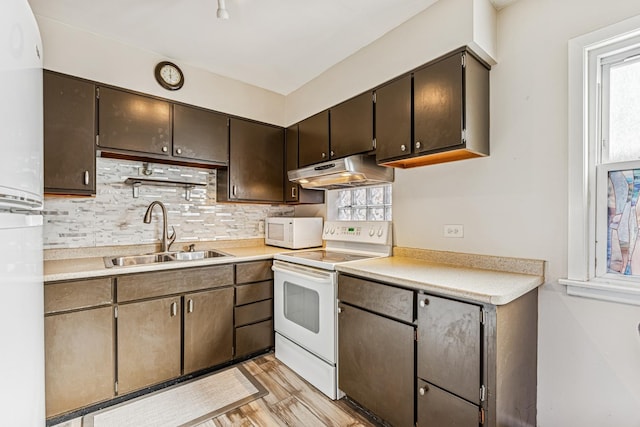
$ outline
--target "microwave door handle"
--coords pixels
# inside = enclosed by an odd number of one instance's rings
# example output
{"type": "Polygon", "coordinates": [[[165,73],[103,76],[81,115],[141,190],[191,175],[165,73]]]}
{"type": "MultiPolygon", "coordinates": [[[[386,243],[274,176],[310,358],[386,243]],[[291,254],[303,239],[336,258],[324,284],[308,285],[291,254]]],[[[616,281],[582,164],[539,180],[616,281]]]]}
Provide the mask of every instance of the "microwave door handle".
{"type": "Polygon", "coordinates": [[[308,280],[319,283],[324,283],[331,282],[331,275],[321,275],[317,273],[301,273],[294,270],[273,265],[271,269],[275,272],[279,272],[289,274],[303,279],[308,280]]]}

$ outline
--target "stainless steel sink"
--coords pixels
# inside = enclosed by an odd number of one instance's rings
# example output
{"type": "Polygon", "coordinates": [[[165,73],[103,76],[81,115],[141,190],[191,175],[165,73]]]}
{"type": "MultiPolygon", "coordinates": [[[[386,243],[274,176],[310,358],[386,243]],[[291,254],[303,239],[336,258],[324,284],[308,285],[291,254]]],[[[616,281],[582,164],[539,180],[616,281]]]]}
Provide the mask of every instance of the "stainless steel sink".
{"type": "Polygon", "coordinates": [[[211,258],[226,257],[230,257],[233,255],[217,250],[205,250],[201,251],[184,251],[161,253],[138,255],[121,256],[117,257],[109,256],[104,258],[105,267],[109,268],[116,267],[121,267],[148,264],[168,262],[199,260],[211,258]]]}
{"type": "Polygon", "coordinates": [[[210,258],[225,257],[232,256],[228,254],[221,251],[213,250],[205,250],[201,251],[186,251],[173,253],[169,256],[177,261],[181,261],[198,260],[210,258]]]}

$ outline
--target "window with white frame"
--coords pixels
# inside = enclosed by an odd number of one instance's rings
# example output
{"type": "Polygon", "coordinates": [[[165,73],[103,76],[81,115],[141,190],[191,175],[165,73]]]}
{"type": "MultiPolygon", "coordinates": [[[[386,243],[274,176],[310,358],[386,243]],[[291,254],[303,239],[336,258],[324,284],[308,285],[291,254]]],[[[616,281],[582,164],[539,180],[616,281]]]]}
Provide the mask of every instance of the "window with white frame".
{"type": "Polygon", "coordinates": [[[570,41],[569,74],[569,243],[569,257],[568,280],[562,280],[570,294],[597,298],[640,305],[640,157],[640,16],[570,41]]]}
{"type": "Polygon", "coordinates": [[[367,187],[358,187],[346,189],[334,190],[329,198],[329,209],[333,210],[331,217],[337,220],[368,221],[391,221],[392,217],[391,205],[391,183],[386,185],[367,187]]]}

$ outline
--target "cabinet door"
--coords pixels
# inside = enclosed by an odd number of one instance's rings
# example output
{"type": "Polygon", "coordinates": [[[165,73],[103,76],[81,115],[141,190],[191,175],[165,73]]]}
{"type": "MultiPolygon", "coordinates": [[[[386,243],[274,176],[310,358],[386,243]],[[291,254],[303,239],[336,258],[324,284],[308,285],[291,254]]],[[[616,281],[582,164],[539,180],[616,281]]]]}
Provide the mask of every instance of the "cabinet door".
{"type": "Polygon", "coordinates": [[[95,137],[96,133],[95,118],[95,87],[92,83],[50,72],[45,71],[43,83],[44,91],[44,189],[46,193],[91,195],[95,193],[95,137]]]}
{"type": "Polygon", "coordinates": [[[228,165],[228,117],[225,115],[193,107],[181,105],[173,105],[173,156],[180,157],[224,165],[228,165]]]}
{"type": "Polygon", "coordinates": [[[112,306],[49,316],[45,317],[45,377],[46,399],[46,416],[50,417],[112,398],[114,394],[115,369],[114,354],[114,319],[112,306]]]}
{"type": "Polygon", "coordinates": [[[122,305],[118,306],[117,332],[118,388],[118,393],[123,394],[136,390],[180,376],[181,370],[181,309],[179,296],[122,305]]]}
{"type": "Polygon", "coordinates": [[[272,126],[233,118],[230,124],[230,153],[229,176],[229,199],[236,200],[271,202],[283,202],[284,140],[284,129],[272,126]]]}
{"type": "Polygon", "coordinates": [[[299,166],[302,167],[325,161],[329,159],[329,111],[325,110],[300,122],[299,125],[299,166]]]}
{"type": "Polygon", "coordinates": [[[288,180],[287,171],[298,169],[298,126],[297,124],[286,129],[285,160],[284,183],[285,181],[284,192],[285,202],[295,204],[295,203],[306,204],[320,204],[324,203],[324,191],[318,190],[305,189],[298,185],[288,180]]]}
{"type": "Polygon", "coordinates": [[[373,150],[373,105],[372,92],[366,92],[334,107],[330,111],[330,155],[332,159],[345,157],[353,154],[364,153],[373,150]]]}
{"type": "Polygon", "coordinates": [[[290,203],[298,201],[299,185],[289,181],[287,171],[298,169],[298,125],[294,125],[286,129],[285,156],[285,164],[284,179],[285,185],[284,194],[285,202],[290,203]]]}
{"type": "Polygon", "coordinates": [[[339,388],[351,398],[380,417],[397,427],[414,426],[414,327],[344,304],[339,304],[338,326],[339,348],[338,356],[339,388]]]}
{"type": "Polygon", "coordinates": [[[479,408],[468,402],[437,387],[420,380],[418,380],[418,392],[417,403],[418,407],[417,416],[417,426],[456,427],[478,427],[480,423],[479,418],[479,408]]]}
{"type": "Polygon", "coordinates": [[[481,380],[481,336],[480,307],[478,306],[433,296],[418,295],[418,324],[417,361],[418,377],[457,395],[475,404],[479,404],[481,380]]]}
{"type": "Polygon", "coordinates": [[[135,151],[157,155],[170,155],[172,133],[171,118],[171,104],[168,102],[127,92],[109,88],[101,87],[99,91],[99,143],[100,147],[135,151]]]}
{"type": "Polygon", "coordinates": [[[443,149],[462,144],[462,132],[464,128],[463,105],[463,78],[462,55],[459,53],[432,64],[414,73],[414,124],[415,140],[414,147],[416,153],[443,149]]]}
{"type": "Polygon", "coordinates": [[[184,374],[188,374],[220,364],[232,359],[234,323],[233,319],[234,301],[234,291],[232,287],[185,295],[184,320],[184,374]]]}
{"type": "Polygon", "coordinates": [[[375,124],[376,148],[376,158],[378,162],[410,154],[412,145],[411,127],[412,123],[412,95],[411,88],[412,82],[411,75],[407,75],[376,90],[375,124]]]}

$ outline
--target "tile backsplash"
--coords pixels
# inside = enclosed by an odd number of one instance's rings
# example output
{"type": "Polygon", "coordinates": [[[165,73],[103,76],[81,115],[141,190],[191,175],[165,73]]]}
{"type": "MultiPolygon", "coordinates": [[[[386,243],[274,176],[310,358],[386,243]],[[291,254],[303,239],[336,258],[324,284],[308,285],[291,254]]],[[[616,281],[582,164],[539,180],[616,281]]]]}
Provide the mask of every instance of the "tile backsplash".
{"type": "Polygon", "coordinates": [[[185,189],[181,187],[149,186],[145,185],[139,186],[139,197],[134,199],[132,186],[124,183],[126,178],[142,176],[143,162],[103,158],[98,157],[96,161],[97,197],[46,197],[44,209],[44,249],[111,246],[154,243],[160,240],[162,233],[161,209],[154,208],[152,224],[143,224],[143,216],[149,204],[156,199],[164,203],[167,209],[169,228],[174,227],[177,234],[176,242],[243,239],[265,237],[259,225],[267,216],[293,216],[295,210],[292,206],[216,203],[216,170],[158,164],[149,164],[153,178],[177,181],[206,182],[206,187],[193,188],[189,202],[185,198],[185,189]]]}

